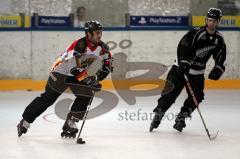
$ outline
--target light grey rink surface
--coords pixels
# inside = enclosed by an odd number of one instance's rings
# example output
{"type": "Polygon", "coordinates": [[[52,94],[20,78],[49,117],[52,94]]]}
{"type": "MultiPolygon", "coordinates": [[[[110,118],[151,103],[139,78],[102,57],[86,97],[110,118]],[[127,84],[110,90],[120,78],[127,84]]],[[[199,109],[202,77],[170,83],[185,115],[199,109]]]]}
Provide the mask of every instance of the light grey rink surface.
{"type": "MultiPolygon", "coordinates": [[[[153,133],[148,133],[152,109],[156,106],[157,102],[158,96],[146,97],[138,97],[135,105],[129,105],[119,97],[119,102],[113,110],[100,116],[86,121],[82,134],[83,139],[87,142],[85,145],[76,144],[76,139],[62,139],[60,136],[61,130],[64,120],[58,118],[54,112],[55,107],[54,105],[41,115],[31,126],[28,133],[19,138],[17,136],[17,131],[16,126],[21,118],[21,115],[24,109],[40,92],[28,92],[24,91],[4,92],[0,92],[0,159],[19,158],[28,158],[41,159],[45,158],[64,159],[74,158],[89,159],[105,159],[109,158],[113,159],[117,158],[131,159],[135,158],[140,159],[180,158],[205,159],[213,158],[220,159],[233,158],[238,159],[240,155],[240,90],[209,90],[205,92],[205,101],[199,105],[211,134],[219,130],[219,135],[215,141],[209,141],[206,134],[197,111],[194,112],[192,120],[187,120],[187,126],[182,133],[176,132],[172,127],[174,123],[173,117],[179,110],[187,94],[182,94],[173,106],[168,112],[167,117],[153,133]]],[[[102,100],[98,98],[94,98],[92,107],[96,107],[102,100]]],[[[66,98],[75,98],[70,94],[63,94],[57,101],[66,98]]],[[[77,124],[80,128],[81,121],[77,124]]]]}

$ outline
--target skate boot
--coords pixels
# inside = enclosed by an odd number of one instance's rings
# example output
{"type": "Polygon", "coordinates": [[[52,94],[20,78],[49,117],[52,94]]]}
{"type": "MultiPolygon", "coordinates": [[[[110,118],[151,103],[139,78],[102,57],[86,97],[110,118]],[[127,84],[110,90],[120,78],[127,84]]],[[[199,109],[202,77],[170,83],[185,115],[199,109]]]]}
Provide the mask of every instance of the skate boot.
{"type": "Polygon", "coordinates": [[[25,134],[30,126],[30,123],[29,123],[23,119],[22,119],[18,125],[17,124],[18,137],[19,137],[23,134],[25,134]]]}
{"type": "Polygon", "coordinates": [[[61,134],[61,137],[70,138],[75,138],[77,133],[78,133],[78,128],[76,124],[76,123],[83,118],[84,114],[85,113],[80,113],[81,115],[79,116],[79,112],[77,116],[73,113],[71,111],[68,115],[66,120],[63,126],[62,130],[63,130],[61,134]]]}
{"type": "Polygon", "coordinates": [[[186,116],[183,115],[185,114],[179,113],[176,118],[175,120],[175,124],[174,124],[173,128],[180,132],[182,132],[183,128],[187,127],[186,126],[185,120],[186,116]]]}
{"type": "Polygon", "coordinates": [[[155,114],[150,126],[149,131],[150,132],[154,131],[152,130],[158,128],[158,126],[159,126],[164,115],[164,113],[161,113],[155,112],[155,114]]]}

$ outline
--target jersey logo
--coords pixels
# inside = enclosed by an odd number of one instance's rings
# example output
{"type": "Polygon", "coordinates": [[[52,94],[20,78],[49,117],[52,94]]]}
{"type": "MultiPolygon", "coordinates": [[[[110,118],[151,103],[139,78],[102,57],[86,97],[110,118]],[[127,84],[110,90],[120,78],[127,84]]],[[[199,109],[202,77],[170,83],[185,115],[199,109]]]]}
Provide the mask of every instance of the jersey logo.
{"type": "Polygon", "coordinates": [[[210,51],[216,47],[217,46],[208,46],[197,50],[196,52],[196,56],[200,58],[202,58],[206,56],[210,51]]]}

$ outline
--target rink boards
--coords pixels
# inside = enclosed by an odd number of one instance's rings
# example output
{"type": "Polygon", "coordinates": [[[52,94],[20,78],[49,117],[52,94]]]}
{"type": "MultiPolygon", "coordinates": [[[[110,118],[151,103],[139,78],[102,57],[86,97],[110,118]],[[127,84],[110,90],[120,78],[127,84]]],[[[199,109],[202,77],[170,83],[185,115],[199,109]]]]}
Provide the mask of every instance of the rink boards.
{"type": "MultiPolygon", "coordinates": [[[[40,90],[44,88],[44,85],[48,77],[50,67],[56,58],[63,52],[65,48],[78,38],[84,36],[84,32],[80,30],[44,31],[36,31],[1,31],[0,34],[1,41],[0,45],[2,49],[0,63],[1,61],[0,76],[0,90],[12,90],[16,89],[25,90],[40,90]]],[[[159,78],[164,79],[166,78],[167,70],[159,70],[158,67],[162,65],[172,65],[176,56],[176,51],[178,43],[181,38],[187,31],[187,29],[179,30],[119,30],[106,30],[103,34],[103,39],[109,46],[114,57],[114,78],[120,80],[118,88],[124,88],[127,82],[132,81],[130,78],[140,76],[150,69],[151,73],[144,77],[144,80],[148,80],[157,82],[156,74],[159,74],[159,78]]],[[[240,36],[240,32],[237,30],[223,30],[221,32],[224,36],[227,47],[226,71],[220,81],[206,81],[206,88],[217,89],[231,89],[240,88],[240,51],[239,53],[240,47],[238,43],[240,36]]],[[[108,80],[104,81],[104,89],[113,89],[112,81],[109,75],[108,80]]],[[[206,71],[206,77],[214,65],[214,61],[210,58],[206,71]]],[[[154,86],[148,85],[144,85],[144,83],[136,87],[147,89],[154,86]]]]}

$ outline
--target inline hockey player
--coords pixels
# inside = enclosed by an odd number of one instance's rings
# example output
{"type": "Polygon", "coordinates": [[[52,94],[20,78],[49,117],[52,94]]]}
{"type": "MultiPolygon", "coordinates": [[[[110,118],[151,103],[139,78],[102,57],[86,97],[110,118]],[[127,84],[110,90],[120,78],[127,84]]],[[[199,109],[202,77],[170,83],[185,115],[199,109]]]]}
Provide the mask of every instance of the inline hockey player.
{"type": "Polygon", "coordinates": [[[105,43],[101,41],[102,33],[102,25],[97,21],[88,21],[85,25],[85,32],[86,36],[78,39],[73,42],[66,50],[56,61],[53,65],[48,81],[45,88],[45,92],[40,95],[41,96],[35,98],[25,109],[22,115],[23,118],[17,126],[18,134],[19,138],[23,134],[25,134],[30,126],[31,123],[50,106],[54,104],[58,97],[65,91],[69,86],[73,93],[76,97],[67,116],[66,120],[63,126],[61,135],[65,137],[71,137],[75,138],[76,134],[78,130],[76,123],[83,118],[88,105],[90,101],[93,96],[93,91],[97,91],[101,88],[101,84],[99,82],[106,78],[112,70],[112,57],[108,47],[105,43]],[[101,67],[94,76],[88,76],[88,65],[95,60],[92,58],[90,59],[86,58],[86,61],[81,61],[82,57],[87,56],[96,57],[101,60],[101,67]],[[79,86],[83,86],[81,90],[79,93],[79,86]]]}
{"type": "MultiPolygon", "coordinates": [[[[195,28],[183,36],[178,45],[177,52],[177,58],[174,64],[170,70],[167,77],[167,82],[162,92],[161,96],[158,100],[158,106],[154,109],[155,115],[151,123],[149,131],[151,132],[158,127],[165,113],[171,106],[179,95],[186,84],[184,76],[186,74],[196,97],[198,104],[204,99],[204,72],[206,68],[206,64],[210,57],[212,56],[215,61],[215,65],[208,76],[209,79],[214,80],[218,80],[224,72],[225,68],[224,64],[226,57],[226,47],[223,36],[216,30],[222,16],[221,10],[216,8],[210,8],[207,14],[205,21],[206,25],[200,28],[195,28]],[[169,89],[173,83],[173,89],[169,91],[169,89]]],[[[195,110],[196,106],[189,91],[187,87],[188,98],[185,101],[182,107],[175,120],[173,128],[181,132],[186,126],[185,120],[187,117],[191,117],[192,112],[195,110]]]]}

